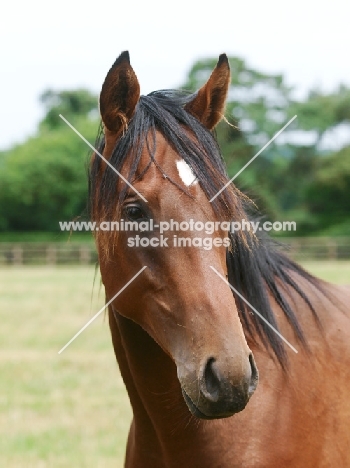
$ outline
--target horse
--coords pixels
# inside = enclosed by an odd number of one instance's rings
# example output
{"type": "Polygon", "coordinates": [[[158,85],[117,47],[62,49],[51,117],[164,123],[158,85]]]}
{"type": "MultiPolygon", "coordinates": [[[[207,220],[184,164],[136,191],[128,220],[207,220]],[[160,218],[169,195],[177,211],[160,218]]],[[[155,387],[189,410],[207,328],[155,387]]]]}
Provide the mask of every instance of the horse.
{"type": "MultiPolygon", "coordinates": [[[[171,90],[155,91],[146,96],[140,95],[140,86],[127,52],[122,52],[108,72],[100,93],[101,132],[90,165],[91,218],[98,223],[123,220],[144,228],[136,232],[130,230],[96,231],[95,238],[108,309],[108,317],[113,347],[131,404],[133,415],[126,447],[125,464],[126,468],[248,468],[285,467],[302,468],[350,466],[350,409],[349,386],[350,352],[349,289],[317,279],[292,260],[268,238],[248,230],[234,231],[224,223],[249,219],[251,202],[229,180],[215,135],[215,127],[223,117],[230,81],[228,56],[222,54],[206,83],[194,94],[171,90]],[[161,223],[187,223],[191,220],[195,223],[214,222],[210,248],[205,248],[206,231],[186,230],[188,245],[180,247],[161,238],[161,223]]],[[[178,231],[171,240],[179,237],[178,231]]]]}

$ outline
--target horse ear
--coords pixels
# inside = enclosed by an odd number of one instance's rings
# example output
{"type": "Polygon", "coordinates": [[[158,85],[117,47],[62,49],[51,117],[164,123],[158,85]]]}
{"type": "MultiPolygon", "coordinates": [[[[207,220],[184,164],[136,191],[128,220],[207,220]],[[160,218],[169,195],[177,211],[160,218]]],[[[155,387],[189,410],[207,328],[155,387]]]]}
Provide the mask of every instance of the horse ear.
{"type": "Polygon", "coordinates": [[[210,130],[214,128],[222,118],[224,113],[225,103],[230,83],[230,69],[228,59],[226,54],[221,54],[217,64],[206,84],[199,90],[194,99],[185,106],[186,110],[195,117],[205,126],[210,130]]]}
{"type": "Polygon", "coordinates": [[[130,64],[129,52],[127,51],[121,53],[109,71],[102,86],[100,97],[100,111],[103,123],[108,130],[113,133],[117,133],[121,128],[125,128],[133,115],[140,96],[140,88],[138,80],[135,73],[130,64]]]}

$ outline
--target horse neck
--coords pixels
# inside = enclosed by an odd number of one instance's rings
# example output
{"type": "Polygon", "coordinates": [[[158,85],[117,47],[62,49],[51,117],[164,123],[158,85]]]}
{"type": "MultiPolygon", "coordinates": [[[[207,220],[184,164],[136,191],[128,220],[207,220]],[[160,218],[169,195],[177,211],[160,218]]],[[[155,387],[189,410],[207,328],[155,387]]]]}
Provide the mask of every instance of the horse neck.
{"type": "Polygon", "coordinates": [[[172,452],[177,449],[184,451],[184,447],[173,448],[179,441],[175,434],[184,431],[188,438],[198,438],[200,422],[192,417],[184,401],[178,379],[174,362],[146,332],[138,324],[109,309],[109,320],[114,349],[125,385],[127,389],[134,417],[132,430],[136,432],[137,445],[146,445],[149,452],[153,450],[159,452],[172,452]]]}

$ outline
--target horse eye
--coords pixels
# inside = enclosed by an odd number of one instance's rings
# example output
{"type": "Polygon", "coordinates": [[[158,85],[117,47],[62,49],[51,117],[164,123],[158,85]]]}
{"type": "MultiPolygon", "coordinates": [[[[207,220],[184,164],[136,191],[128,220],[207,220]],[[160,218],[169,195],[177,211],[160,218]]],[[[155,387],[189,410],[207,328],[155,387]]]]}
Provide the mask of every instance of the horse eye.
{"type": "Polygon", "coordinates": [[[128,205],[124,210],[126,217],[131,221],[140,221],[145,219],[146,218],[146,214],[144,212],[139,206],[133,205],[128,205]]]}

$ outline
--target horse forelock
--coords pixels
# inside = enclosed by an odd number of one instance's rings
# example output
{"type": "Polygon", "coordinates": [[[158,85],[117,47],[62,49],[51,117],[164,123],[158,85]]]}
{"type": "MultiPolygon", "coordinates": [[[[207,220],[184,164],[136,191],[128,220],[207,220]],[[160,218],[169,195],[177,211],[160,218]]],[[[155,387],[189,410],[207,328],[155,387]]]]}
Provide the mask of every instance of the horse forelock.
{"type": "MultiPolygon", "coordinates": [[[[120,135],[109,157],[109,163],[119,172],[124,171],[123,175],[131,184],[140,177],[140,163],[145,145],[151,158],[156,162],[155,156],[157,149],[155,133],[160,132],[167,143],[175,150],[178,155],[190,168],[208,199],[213,198],[228,180],[223,159],[214,135],[184,109],[185,104],[193,97],[186,93],[169,90],[152,92],[149,96],[141,96],[134,113],[124,134],[120,135]]],[[[102,171],[103,164],[96,156],[91,164],[90,177],[90,198],[93,218],[98,221],[114,217],[125,198],[128,189],[126,185],[118,191],[116,174],[108,168],[102,171]]],[[[240,219],[244,213],[242,201],[247,199],[235,186],[231,185],[213,201],[212,206],[216,217],[223,220],[240,219]]],[[[101,131],[97,144],[99,152],[103,153],[105,146],[105,139],[101,131]]],[[[177,187],[186,192],[186,188],[177,187]]]]}

